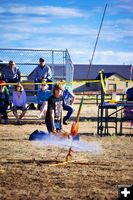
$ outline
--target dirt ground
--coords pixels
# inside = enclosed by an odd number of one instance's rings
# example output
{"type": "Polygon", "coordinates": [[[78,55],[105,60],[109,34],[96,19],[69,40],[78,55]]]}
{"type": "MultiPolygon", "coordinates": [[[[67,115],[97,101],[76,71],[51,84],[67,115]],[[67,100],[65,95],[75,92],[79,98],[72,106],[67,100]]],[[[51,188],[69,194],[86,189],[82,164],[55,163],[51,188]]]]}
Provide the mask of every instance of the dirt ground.
{"type": "MultiPolygon", "coordinates": [[[[68,148],[62,148],[52,145],[48,146],[34,145],[34,143],[28,140],[31,133],[37,129],[46,131],[45,123],[40,124],[37,120],[33,121],[27,120],[28,115],[32,115],[32,111],[26,114],[25,119],[22,123],[22,125],[14,125],[14,121],[10,121],[8,125],[0,124],[0,200],[106,200],[113,200],[117,198],[118,194],[117,187],[123,184],[133,184],[133,137],[130,129],[131,134],[127,136],[114,136],[116,135],[100,137],[96,135],[97,131],[97,106],[93,106],[88,104],[85,104],[82,109],[80,121],[79,125],[80,139],[89,143],[94,142],[94,141],[101,146],[102,150],[99,154],[93,154],[87,151],[73,150],[70,161],[66,164],[58,164],[64,162],[68,151],[68,148]]],[[[77,113],[77,105],[75,105],[75,111],[73,115],[73,120],[77,113]]],[[[70,129],[71,123],[64,127],[68,132],[70,129]]]]}

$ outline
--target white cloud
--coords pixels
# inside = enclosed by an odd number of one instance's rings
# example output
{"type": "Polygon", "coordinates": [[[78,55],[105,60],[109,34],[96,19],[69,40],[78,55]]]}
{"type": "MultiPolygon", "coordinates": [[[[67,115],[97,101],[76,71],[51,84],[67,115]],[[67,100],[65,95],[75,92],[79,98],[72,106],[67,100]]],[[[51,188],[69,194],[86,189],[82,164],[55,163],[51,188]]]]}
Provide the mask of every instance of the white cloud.
{"type": "MultiPolygon", "coordinates": [[[[122,63],[127,64],[133,64],[132,60],[133,56],[133,52],[125,52],[119,51],[121,52],[109,50],[107,51],[96,51],[92,64],[124,64],[122,63]]],[[[70,49],[70,53],[73,63],[78,64],[82,63],[83,64],[89,64],[90,62],[91,56],[91,52],[84,51],[80,52],[75,50],[76,51],[71,51],[70,49]]]]}
{"type": "Polygon", "coordinates": [[[62,18],[67,18],[78,17],[82,17],[86,16],[86,14],[77,9],[73,8],[60,7],[52,6],[30,6],[24,5],[26,6],[19,4],[11,4],[5,8],[6,7],[2,8],[1,9],[1,13],[4,13],[5,11],[9,13],[15,14],[19,14],[28,15],[30,14],[46,16],[46,15],[62,18]]]}
{"type": "Polygon", "coordinates": [[[115,0],[113,1],[109,4],[108,5],[107,11],[110,13],[115,14],[122,13],[126,13],[127,12],[132,14],[133,12],[133,1],[131,0],[115,0]]]}
{"type": "MultiPolygon", "coordinates": [[[[99,19],[99,14],[98,10],[102,11],[104,9],[100,6],[101,7],[96,6],[94,9],[90,10],[89,15],[81,11],[80,9],[48,6],[29,6],[18,4],[11,4],[0,8],[0,13],[1,22],[0,26],[1,32],[1,47],[7,47],[17,48],[17,42],[20,48],[30,48],[53,49],[65,49],[67,48],[70,52],[72,59],[74,63],[88,63],[91,58],[92,53],[98,32],[100,20],[99,19]],[[91,21],[92,18],[95,21],[91,21]],[[82,22],[82,17],[83,19],[83,25],[82,22]]],[[[100,35],[98,43],[98,47],[95,54],[93,63],[100,63],[121,64],[124,62],[128,64],[132,63],[133,55],[131,52],[124,52],[128,46],[131,50],[131,42],[133,39],[133,19],[128,16],[128,18],[121,18],[121,15],[117,16],[116,13],[123,11],[127,10],[129,6],[121,8],[123,4],[125,6],[126,0],[118,4],[118,1],[114,1],[113,7],[108,5],[107,11],[100,35]],[[111,9],[116,14],[112,14],[111,9]],[[122,50],[120,51],[115,49],[117,48],[122,50]],[[121,47],[122,42],[124,45],[121,47]]]]}
{"type": "Polygon", "coordinates": [[[120,51],[116,51],[110,50],[112,51],[104,51],[96,52],[94,61],[97,63],[103,63],[107,64],[105,63],[116,64],[121,64],[125,63],[126,64],[132,64],[133,52],[126,52],[120,51]]]}

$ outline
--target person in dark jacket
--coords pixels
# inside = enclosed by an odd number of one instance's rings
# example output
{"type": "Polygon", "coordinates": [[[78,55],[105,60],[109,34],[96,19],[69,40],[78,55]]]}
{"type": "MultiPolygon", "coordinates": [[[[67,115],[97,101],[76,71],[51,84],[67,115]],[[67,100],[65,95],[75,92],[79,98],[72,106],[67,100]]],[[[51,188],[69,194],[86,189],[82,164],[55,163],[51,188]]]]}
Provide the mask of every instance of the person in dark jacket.
{"type": "Polygon", "coordinates": [[[19,70],[17,66],[16,68],[16,63],[14,61],[10,60],[8,65],[2,68],[1,73],[2,71],[2,76],[3,80],[7,83],[15,83],[20,82],[21,74],[20,70],[19,70]]]}

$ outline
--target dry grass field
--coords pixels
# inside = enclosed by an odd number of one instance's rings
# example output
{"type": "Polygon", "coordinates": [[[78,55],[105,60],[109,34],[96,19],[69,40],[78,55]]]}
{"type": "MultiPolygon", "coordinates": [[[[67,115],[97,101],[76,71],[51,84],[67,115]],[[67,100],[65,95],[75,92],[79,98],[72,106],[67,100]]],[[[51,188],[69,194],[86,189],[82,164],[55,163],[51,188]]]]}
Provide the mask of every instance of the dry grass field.
{"type": "MultiPolygon", "coordinates": [[[[0,200],[106,200],[112,200],[116,199],[118,194],[117,187],[120,184],[133,184],[133,137],[124,135],[122,136],[105,136],[101,137],[96,135],[97,129],[97,106],[85,104],[84,103],[79,124],[80,140],[85,141],[89,144],[94,144],[91,142],[96,142],[101,148],[103,150],[96,154],[89,151],[84,151],[80,150],[80,144],[78,151],[73,150],[70,162],[66,164],[59,164],[64,161],[69,148],[52,145],[36,145],[32,142],[28,140],[31,133],[37,129],[47,131],[44,123],[40,124],[37,120],[33,121],[27,120],[28,115],[33,115],[32,111],[28,111],[25,117],[25,121],[22,122],[22,125],[14,125],[13,120],[7,125],[0,124],[0,200]],[[59,165],[53,165],[58,163],[59,165]]],[[[75,105],[75,111],[72,118],[76,117],[78,105],[75,105]]],[[[71,124],[64,127],[68,132],[70,130],[71,124]]]]}

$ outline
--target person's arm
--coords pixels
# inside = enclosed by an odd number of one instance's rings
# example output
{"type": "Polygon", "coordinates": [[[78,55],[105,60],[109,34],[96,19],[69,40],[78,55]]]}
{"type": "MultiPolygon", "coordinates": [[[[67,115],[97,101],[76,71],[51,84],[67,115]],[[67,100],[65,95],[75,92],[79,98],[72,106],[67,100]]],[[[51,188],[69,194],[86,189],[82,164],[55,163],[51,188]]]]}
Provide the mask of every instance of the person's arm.
{"type": "Polygon", "coordinates": [[[71,99],[71,106],[73,104],[76,98],[74,95],[71,99]]]}
{"type": "Polygon", "coordinates": [[[76,98],[74,94],[68,90],[69,96],[71,100],[70,101],[71,106],[74,102],[76,98]]]}
{"type": "Polygon", "coordinates": [[[63,129],[63,116],[61,111],[60,122],[61,129],[63,129]]]}
{"type": "Polygon", "coordinates": [[[18,67],[17,70],[18,81],[20,81],[21,77],[21,73],[18,67]]]}
{"type": "Polygon", "coordinates": [[[23,89],[22,93],[23,97],[23,107],[26,108],[27,96],[26,98],[26,93],[23,89]]]}
{"type": "Polygon", "coordinates": [[[37,100],[38,104],[41,104],[42,103],[41,96],[41,90],[38,90],[37,93],[37,100]]]}
{"type": "Polygon", "coordinates": [[[16,97],[17,99],[16,93],[17,92],[13,91],[12,100],[11,100],[13,104],[13,106],[16,106],[18,104],[16,103],[17,101],[16,97]]]}
{"type": "Polygon", "coordinates": [[[34,69],[34,81],[37,81],[38,78],[37,67],[34,69]]]}
{"type": "Polygon", "coordinates": [[[50,80],[52,79],[52,72],[50,67],[48,65],[48,69],[47,76],[46,78],[50,80]]]}
{"type": "Polygon", "coordinates": [[[56,133],[56,130],[54,122],[54,110],[52,108],[50,111],[50,117],[51,121],[52,131],[54,133],[56,133]]]}

